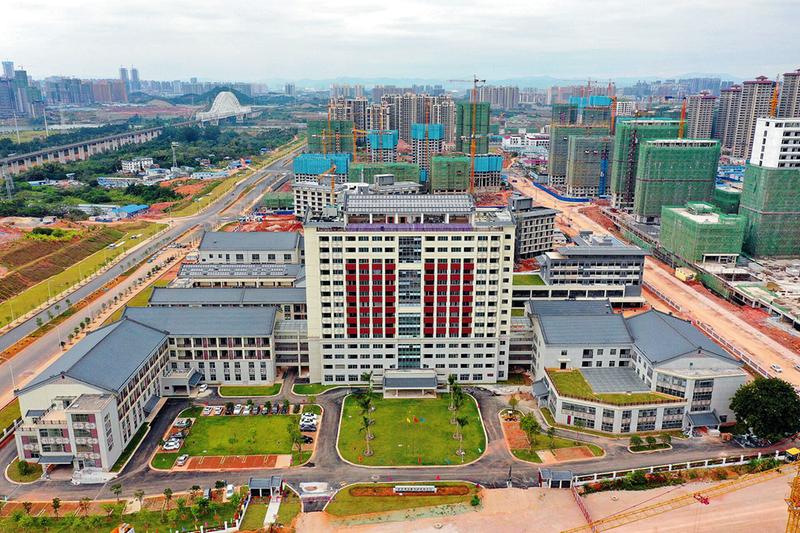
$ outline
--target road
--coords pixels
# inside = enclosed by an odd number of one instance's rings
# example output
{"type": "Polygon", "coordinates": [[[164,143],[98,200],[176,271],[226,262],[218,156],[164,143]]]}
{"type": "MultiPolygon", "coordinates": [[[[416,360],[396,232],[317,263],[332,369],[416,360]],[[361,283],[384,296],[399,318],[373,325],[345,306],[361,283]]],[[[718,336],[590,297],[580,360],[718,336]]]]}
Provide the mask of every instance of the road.
{"type": "MultiPolygon", "coordinates": [[[[720,336],[747,352],[767,370],[775,363],[784,369],[780,377],[791,383],[796,387],[800,387],[800,372],[793,368],[795,364],[800,364],[800,355],[764,333],[729,310],[720,298],[703,293],[677,279],[654,258],[648,257],[645,264],[644,281],[664,294],[680,305],[685,318],[701,322],[711,326],[720,336]]],[[[517,175],[511,182],[515,189],[528,196],[534,197],[537,203],[562,210],[561,221],[570,224],[569,230],[576,233],[581,230],[590,230],[601,233],[607,233],[606,229],[579,211],[588,204],[574,204],[561,201],[532,186],[528,180],[517,175]]],[[[663,307],[659,301],[656,306],[663,307]]],[[[646,293],[646,297],[653,298],[646,293]]]]}
{"type": "MultiPolygon", "coordinates": [[[[487,487],[505,487],[510,467],[513,483],[517,486],[533,486],[540,466],[514,459],[505,445],[497,413],[508,406],[504,399],[480,388],[468,389],[477,400],[488,438],[487,450],[481,458],[469,465],[441,467],[371,468],[349,464],[340,458],[336,448],[337,428],[344,397],[350,392],[346,389],[331,390],[317,397],[317,402],[325,409],[317,440],[317,447],[311,459],[313,466],[228,472],[160,472],[149,469],[148,460],[158,445],[158,441],[179,412],[189,405],[187,399],[175,399],[168,401],[154,420],[150,431],[121,475],[113,482],[105,485],[73,486],[67,481],[50,480],[27,485],[15,485],[0,477],[0,493],[18,501],[50,500],[55,494],[65,501],[83,498],[113,498],[110,487],[113,483],[121,483],[124,497],[132,497],[134,491],[141,489],[148,494],[160,494],[167,486],[176,492],[185,491],[195,484],[205,487],[213,487],[215,481],[222,479],[230,483],[245,484],[251,476],[279,475],[296,488],[298,483],[326,481],[335,489],[346,483],[380,481],[463,480],[479,483],[487,487]]],[[[568,463],[564,466],[577,474],[646,467],[665,463],[696,460],[755,452],[719,442],[673,440],[673,450],[656,454],[631,454],[624,449],[627,442],[601,439],[607,455],[593,460],[568,463]]],[[[0,449],[0,465],[8,464],[17,453],[13,444],[0,449]]],[[[281,396],[296,404],[305,399],[287,392],[291,387],[291,380],[283,389],[281,396]]],[[[574,439],[574,431],[557,430],[556,435],[574,439]]],[[[221,406],[227,400],[211,398],[208,403],[221,406]]],[[[581,436],[585,440],[600,442],[599,437],[581,436]]]]}
{"type": "MultiPolygon", "coordinates": [[[[200,214],[189,217],[168,219],[169,228],[155,239],[125,257],[124,261],[103,273],[30,319],[0,337],[0,350],[4,349],[37,329],[36,318],[42,318],[43,322],[48,322],[47,310],[55,316],[68,307],[66,298],[75,303],[86,297],[128,269],[125,263],[132,261],[137,264],[175,240],[190,228],[197,226],[210,229],[225,221],[235,220],[242,209],[253,204],[269,185],[290,170],[293,152],[260,169],[242,181],[200,214]],[[261,182],[243,197],[236,199],[246,188],[264,177],[261,182]],[[57,304],[61,311],[55,310],[57,304]],[[225,208],[234,201],[230,208],[225,208]]],[[[104,303],[109,303],[118,292],[125,292],[150,265],[145,264],[136,274],[130,276],[105,296],[97,299],[6,362],[0,364],[0,406],[13,399],[13,390],[23,385],[61,353],[60,344],[83,318],[99,314],[104,303]]]]}

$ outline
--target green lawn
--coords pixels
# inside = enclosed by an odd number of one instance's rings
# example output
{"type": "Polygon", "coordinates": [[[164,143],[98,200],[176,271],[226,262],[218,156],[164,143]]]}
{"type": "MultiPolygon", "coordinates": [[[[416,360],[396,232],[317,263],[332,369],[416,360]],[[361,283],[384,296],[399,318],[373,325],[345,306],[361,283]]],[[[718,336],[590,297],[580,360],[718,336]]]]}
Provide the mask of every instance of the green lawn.
{"type": "Polygon", "coordinates": [[[265,416],[257,415],[255,416],[202,416],[196,419],[180,452],[194,456],[229,455],[288,454],[292,452],[286,425],[299,422],[299,415],[275,415],[265,416]]]}
{"type": "Polygon", "coordinates": [[[272,396],[277,395],[280,391],[283,383],[275,383],[271,385],[261,386],[219,386],[219,395],[225,397],[243,397],[266,396],[272,396]]]}
{"type": "MultiPolygon", "coordinates": [[[[384,485],[394,486],[394,484],[371,484],[355,485],[341,489],[326,508],[326,512],[334,516],[342,517],[379,512],[385,512],[406,509],[436,506],[450,504],[468,503],[473,495],[477,493],[477,487],[471,484],[457,483],[434,483],[437,487],[448,486],[468,486],[470,490],[467,495],[445,496],[410,496],[406,497],[398,496],[352,496],[350,490],[362,486],[370,487],[384,485]]],[[[418,483],[406,483],[412,485],[418,483]]]]}
{"type": "Polygon", "coordinates": [[[594,393],[591,387],[578,369],[566,371],[547,369],[547,373],[560,394],[565,396],[617,405],[630,405],[656,403],[666,403],[680,401],[678,398],[665,394],[653,392],[638,392],[629,394],[623,393],[594,393]]]}
{"type": "Polygon", "coordinates": [[[197,406],[193,406],[183,410],[179,413],[178,418],[196,418],[200,416],[204,407],[197,406]]]}
{"type": "Polygon", "coordinates": [[[631,446],[630,448],[632,452],[655,451],[655,450],[668,449],[670,448],[670,445],[666,443],[660,443],[658,442],[652,445],[645,444],[638,446],[631,446]]]}
{"type": "Polygon", "coordinates": [[[250,503],[247,508],[244,518],[240,526],[240,531],[256,531],[262,528],[267,509],[267,505],[258,503],[250,503]]]}
{"type": "Polygon", "coordinates": [[[14,398],[11,402],[0,410],[0,431],[10,426],[16,419],[21,417],[19,402],[19,398],[14,398]]]}
{"type": "Polygon", "coordinates": [[[42,469],[41,465],[33,463],[29,463],[30,473],[25,475],[20,475],[18,468],[19,459],[15,458],[11,463],[7,471],[8,477],[13,481],[20,483],[26,483],[35,481],[41,477],[42,473],[42,469]]]}
{"type": "Polygon", "coordinates": [[[119,472],[138,445],[148,430],[149,424],[145,422],[133,437],[111,469],[112,472],[119,472]]]}
{"type": "MultiPolygon", "coordinates": [[[[461,464],[461,459],[456,453],[460,444],[452,437],[457,427],[450,424],[451,413],[448,409],[448,395],[440,395],[438,399],[375,399],[376,410],[371,415],[376,420],[371,429],[375,438],[369,442],[374,454],[369,457],[363,456],[365,441],[363,432],[359,431],[362,415],[354,397],[349,395],[344,402],[338,447],[344,458],[356,464],[389,466],[396,465],[434,465],[461,464]],[[420,422],[414,422],[415,416],[420,422]]],[[[463,458],[464,463],[477,459],[485,449],[485,439],[481,419],[474,401],[469,397],[461,411],[470,423],[464,428],[463,448],[466,453],[463,458]]]]}
{"type": "Polygon", "coordinates": [[[320,415],[322,414],[322,410],[320,406],[316,404],[305,404],[303,407],[302,412],[308,412],[320,415]]]}
{"type": "Polygon", "coordinates": [[[125,306],[121,307],[109,316],[104,323],[104,325],[109,324],[118,320],[122,317],[126,307],[147,307],[149,299],[155,287],[166,287],[170,282],[170,280],[155,280],[153,283],[147,286],[131,298],[125,306]]]}
{"type": "Polygon", "coordinates": [[[151,462],[152,467],[158,469],[167,470],[171,469],[180,453],[176,452],[164,452],[155,454],[151,462]]]}
{"type": "Polygon", "coordinates": [[[524,317],[525,315],[525,309],[515,308],[511,310],[511,316],[514,317],[524,317]]]}
{"type": "Polygon", "coordinates": [[[299,395],[317,395],[322,393],[328,390],[336,387],[341,385],[306,384],[294,384],[292,390],[294,394],[299,395]]]}
{"type": "Polygon", "coordinates": [[[137,229],[129,231],[117,242],[125,241],[124,246],[112,249],[106,248],[98,251],[59,273],[52,276],[25,290],[18,295],[0,304],[0,326],[4,325],[10,321],[5,319],[12,316],[11,310],[13,307],[14,317],[32,310],[46,302],[51,294],[54,296],[73,286],[100,268],[104,261],[113,259],[167,226],[163,224],[151,223],[137,229]],[[131,235],[142,234],[138,240],[130,240],[131,235]]]}
{"type": "Polygon", "coordinates": [[[513,285],[518,286],[544,285],[544,282],[541,277],[537,274],[524,274],[518,273],[513,275],[513,285]]]}
{"type": "Polygon", "coordinates": [[[289,490],[287,496],[282,500],[276,520],[278,524],[281,524],[287,527],[291,524],[294,519],[301,511],[301,504],[299,498],[292,492],[289,490]]]}
{"type": "Polygon", "coordinates": [[[540,434],[531,448],[524,448],[511,450],[512,454],[516,457],[523,460],[536,463],[542,462],[536,451],[547,450],[580,446],[586,446],[591,450],[594,456],[602,456],[604,452],[600,447],[593,444],[581,442],[566,438],[554,436],[552,440],[544,434],[540,434]]]}

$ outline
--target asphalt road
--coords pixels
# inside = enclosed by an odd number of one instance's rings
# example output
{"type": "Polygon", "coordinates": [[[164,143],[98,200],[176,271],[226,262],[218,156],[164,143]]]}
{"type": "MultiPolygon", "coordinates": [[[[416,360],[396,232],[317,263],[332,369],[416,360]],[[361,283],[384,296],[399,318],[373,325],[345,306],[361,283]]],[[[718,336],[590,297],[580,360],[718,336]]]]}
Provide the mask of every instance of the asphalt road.
{"type": "MultiPolygon", "coordinates": [[[[153,422],[152,428],[122,474],[115,481],[102,485],[73,486],[67,481],[43,481],[28,485],[15,485],[0,477],[0,493],[18,501],[48,500],[57,495],[63,500],[77,500],[83,497],[98,498],[114,498],[109,487],[115,483],[121,483],[124,497],[132,497],[134,491],[141,489],[148,494],[160,494],[167,486],[176,492],[185,491],[195,484],[212,488],[217,479],[236,484],[246,484],[249,478],[279,475],[296,488],[300,482],[328,482],[333,489],[352,482],[443,480],[467,480],[488,487],[505,487],[510,468],[514,486],[534,486],[540,465],[519,461],[513,458],[505,445],[497,413],[508,406],[502,399],[483,389],[468,388],[478,402],[489,442],[485,454],[471,465],[442,467],[369,468],[350,464],[341,459],[336,451],[337,428],[343,401],[349,391],[345,389],[332,390],[316,398],[325,411],[317,438],[317,446],[311,461],[315,466],[254,470],[241,470],[237,472],[160,472],[149,469],[148,461],[160,438],[179,412],[189,404],[187,399],[170,399],[153,422]]],[[[578,474],[647,467],[661,464],[754,453],[754,450],[744,450],[730,443],[694,440],[690,441],[673,440],[673,450],[651,454],[632,454],[626,451],[626,440],[615,441],[582,435],[580,439],[600,443],[606,451],[605,457],[565,464],[556,468],[567,468],[578,474]]],[[[9,464],[16,452],[13,443],[0,450],[0,465],[9,464]]],[[[289,383],[280,394],[294,403],[304,400],[286,391],[292,389],[289,383]]],[[[206,400],[213,405],[223,405],[227,400],[211,396],[206,400]]],[[[574,438],[574,431],[556,430],[559,436],[574,438]]]]}
{"type": "MultiPolygon", "coordinates": [[[[4,349],[37,329],[36,318],[42,318],[43,322],[48,322],[47,310],[56,315],[55,305],[59,305],[61,313],[67,307],[66,298],[75,304],[130,268],[124,265],[132,260],[135,264],[144,260],[175,240],[186,231],[195,226],[210,229],[223,222],[236,219],[241,211],[255,202],[267,187],[291,170],[291,154],[257,171],[234,187],[231,191],[198,215],[168,220],[169,228],[154,241],[149,242],[125,257],[123,261],[71,293],[30,319],[0,337],[0,350],[4,349]],[[238,197],[248,186],[265,177],[252,191],[237,200],[238,197]],[[233,200],[237,201],[229,209],[225,209],[233,200]]],[[[145,263],[138,272],[130,276],[105,296],[97,299],[16,355],[10,360],[0,364],[0,405],[12,400],[14,388],[19,388],[61,352],[60,344],[84,317],[97,315],[101,310],[102,304],[110,302],[118,292],[123,292],[152,266],[145,263]]]]}

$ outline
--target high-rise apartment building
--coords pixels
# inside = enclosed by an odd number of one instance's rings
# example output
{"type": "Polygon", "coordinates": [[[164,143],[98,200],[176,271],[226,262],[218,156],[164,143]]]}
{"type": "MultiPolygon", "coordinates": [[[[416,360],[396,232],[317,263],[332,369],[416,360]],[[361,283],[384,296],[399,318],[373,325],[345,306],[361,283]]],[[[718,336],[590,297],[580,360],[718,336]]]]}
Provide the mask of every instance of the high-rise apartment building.
{"type": "Polygon", "coordinates": [[[413,124],[411,133],[412,137],[412,147],[413,163],[419,167],[422,181],[426,181],[431,167],[431,160],[433,156],[442,153],[443,149],[444,135],[444,127],[440,124],[413,124]]]}
{"type": "Polygon", "coordinates": [[[13,79],[14,75],[14,61],[3,61],[2,64],[3,73],[3,77],[9,79],[13,79]]]}
{"type": "Polygon", "coordinates": [[[455,149],[459,152],[470,153],[471,149],[472,135],[475,134],[476,154],[482,154],[488,153],[490,121],[490,104],[486,102],[479,102],[475,104],[468,102],[458,102],[456,110],[456,128],[455,149]]]}
{"type": "Polygon", "coordinates": [[[717,98],[709,93],[700,93],[702,94],[691,95],[687,99],[686,130],[684,136],[690,139],[710,139],[712,135],[714,112],[714,106],[717,98]]]}
{"type": "Polygon", "coordinates": [[[141,91],[141,85],[138,68],[132,66],[130,73],[131,78],[130,81],[130,91],[141,91]]]}
{"type": "Polygon", "coordinates": [[[492,107],[500,109],[514,109],[519,107],[520,99],[520,92],[518,87],[512,86],[501,86],[499,87],[489,86],[478,87],[478,100],[481,102],[488,102],[492,107]]]}
{"type": "Polygon", "coordinates": [[[795,119],[771,118],[762,118],[757,120],[752,151],[750,157],[750,163],[755,166],[760,166],[772,168],[800,168],[800,117],[795,119]]]}
{"type": "Polygon", "coordinates": [[[375,163],[391,163],[396,162],[397,158],[398,132],[395,130],[369,130],[366,135],[367,146],[370,157],[370,162],[375,163]]]}
{"type": "Polygon", "coordinates": [[[364,86],[359,84],[353,85],[345,84],[341,85],[337,84],[333,84],[330,88],[330,98],[360,98],[364,96],[364,86]]]}
{"type": "Polygon", "coordinates": [[[735,132],[732,149],[732,156],[740,158],[747,158],[751,152],[756,122],[758,118],[769,116],[771,104],[775,88],[775,82],[761,75],[754,80],[746,81],[742,84],[742,95],[736,121],[735,132]]]}
{"type": "Polygon", "coordinates": [[[718,112],[714,130],[714,138],[719,139],[722,150],[729,151],[733,148],[733,144],[735,136],[735,130],[742,94],[742,87],[739,85],[733,85],[720,91],[720,100],[718,112]]]}
{"type": "Polygon", "coordinates": [[[288,96],[295,96],[296,92],[296,89],[295,84],[291,83],[287,83],[284,87],[284,93],[288,96]]]}
{"type": "Polygon", "coordinates": [[[419,123],[442,124],[444,128],[445,142],[450,143],[454,142],[455,134],[455,104],[449,96],[432,96],[425,94],[416,94],[408,92],[401,94],[385,94],[380,98],[381,105],[386,108],[385,115],[388,119],[388,129],[397,129],[401,140],[411,145],[411,125],[419,123]]]}
{"type": "Polygon", "coordinates": [[[511,331],[511,299],[515,228],[508,209],[477,209],[470,195],[362,195],[347,195],[341,207],[308,213],[304,227],[308,304],[308,338],[311,381],[328,384],[361,382],[361,373],[372,370],[379,378],[392,369],[424,371],[435,375],[440,382],[453,373],[462,383],[493,382],[507,378],[509,340],[511,331]]]}
{"type": "Polygon", "coordinates": [[[124,67],[120,67],[119,72],[119,78],[124,84],[126,91],[130,89],[130,81],[129,76],[128,69],[124,67]]]}
{"type": "Polygon", "coordinates": [[[796,71],[784,73],[781,86],[777,110],[777,117],[790,118],[800,117],[800,69],[794,70],[796,71]]]}

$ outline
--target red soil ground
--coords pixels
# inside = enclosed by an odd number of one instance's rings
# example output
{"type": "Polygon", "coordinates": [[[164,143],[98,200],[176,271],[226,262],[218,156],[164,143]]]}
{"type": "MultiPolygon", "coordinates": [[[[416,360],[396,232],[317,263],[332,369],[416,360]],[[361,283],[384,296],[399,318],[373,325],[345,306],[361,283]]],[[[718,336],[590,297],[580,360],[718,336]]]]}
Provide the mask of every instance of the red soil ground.
{"type": "Polygon", "coordinates": [[[215,456],[191,457],[187,465],[187,470],[235,470],[244,469],[273,468],[277,461],[277,455],[254,455],[250,456],[215,456]]]}
{"type": "Polygon", "coordinates": [[[581,459],[590,459],[594,457],[594,455],[588,447],[584,446],[575,446],[577,447],[561,448],[556,449],[552,452],[558,461],[567,461],[581,459]]]}
{"type": "Polygon", "coordinates": [[[500,191],[494,192],[481,193],[476,195],[476,205],[480,207],[497,206],[502,206],[507,205],[509,197],[512,195],[513,191],[500,191]]]}
{"type": "Polygon", "coordinates": [[[524,432],[520,428],[519,421],[508,421],[502,420],[503,431],[507,444],[510,449],[525,449],[530,446],[530,442],[524,432]]]}
{"type": "Polygon", "coordinates": [[[302,222],[298,221],[293,215],[270,215],[265,217],[263,221],[259,222],[253,221],[227,227],[224,231],[260,231],[283,232],[297,232],[302,233],[302,222]]]}

